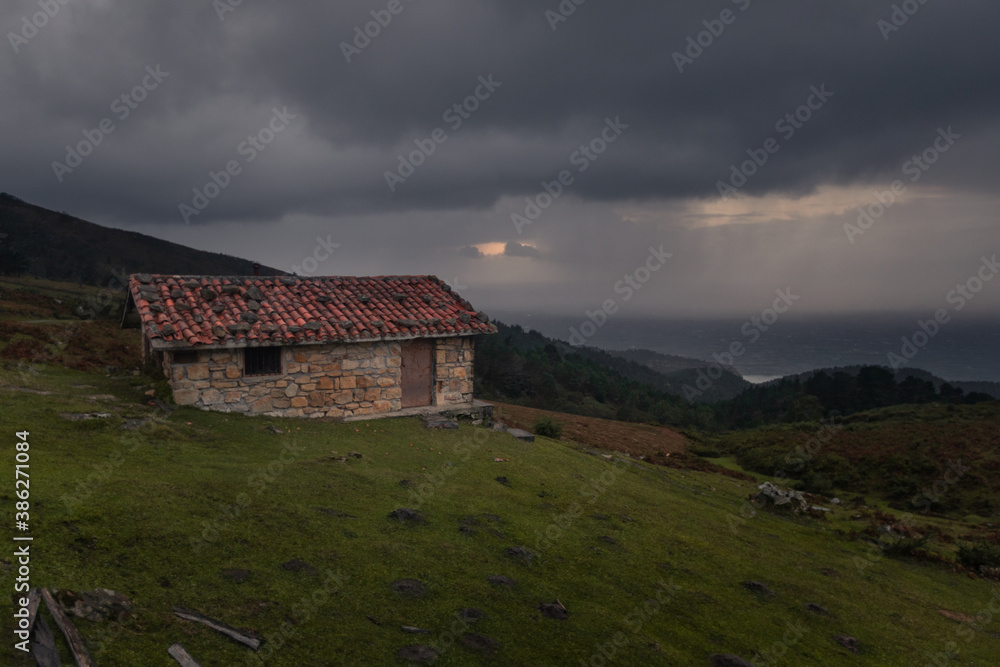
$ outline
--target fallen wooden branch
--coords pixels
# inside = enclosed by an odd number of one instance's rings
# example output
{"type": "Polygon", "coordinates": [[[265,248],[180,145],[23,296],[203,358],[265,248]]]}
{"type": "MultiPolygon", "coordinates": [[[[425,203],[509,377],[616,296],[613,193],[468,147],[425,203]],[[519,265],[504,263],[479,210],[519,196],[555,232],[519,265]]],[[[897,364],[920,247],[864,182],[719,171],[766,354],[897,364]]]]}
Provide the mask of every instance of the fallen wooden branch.
{"type": "Polygon", "coordinates": [[[203,615],[197,612],[179,607],[174,607],[174,614],[183,619],[200,623],[228,636],[237,641],[251,648],[256,651],[262,643],[261,639],[245,631],[235,628],[215,619],[203,615]]]}
{"type": "Polygon", "coordinates": [[[54,620],[66,639],[78,667],[96,667],[96,662],[92,659],[75,627],[46,588],[41,588],[41,594],[54,620]]]}
{"type": "Polygon", "coordinates": [[[41,601],[41,595],[40,591],[37,587],[33,587],[29,592],[28,614],[29,612],[28,621],[29,624],[27,629],[30,635],[31,631],[36,619],[36,615],[41,601]]]}
{"type": "Polygon", "coordinates": [[[168,654],[172,656],[182,667],[201,667],[179,643],[175,643],[168,648],[168,654]]]}
{"type": "Polygon", "coordinates": [[[38,615],[34,630],[34,640],[31,647],[33,656],[38,667],[61,667],[62,663],[55,642],[54,635],[42,616],[38,615]]]}

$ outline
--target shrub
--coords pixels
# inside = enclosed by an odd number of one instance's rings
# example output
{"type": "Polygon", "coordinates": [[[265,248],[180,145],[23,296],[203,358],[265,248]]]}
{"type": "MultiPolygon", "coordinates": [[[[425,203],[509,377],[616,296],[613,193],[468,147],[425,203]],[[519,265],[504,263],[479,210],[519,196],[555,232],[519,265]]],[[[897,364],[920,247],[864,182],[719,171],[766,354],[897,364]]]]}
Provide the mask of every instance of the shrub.
{"type": "Polygon", "coordinates": [[[991,568],[1000,567],[1000,545],[994,544],[984,541],[980,541],[970,546],[963,546],[959,548],[958,555],[958,559],[961,564],[972,569],[977,570],[982,567],[986,567],[991,568]]]}
{"type": "Polygon", "coordinates": [[[926,555],[925,549],[930,539],[930,534],[918,537],[902,537],[884,547],[884,552],[886,556],[895,558],[918,557],[926,555]]]}
{"type": "Polygon", "coordinates": [[[807,470],[802,474],[801,481],[794,487],[798,490],[818,495],[828,496],[833,495],[835,491],[835,487],[831,479],[823,474],[812,470],[807,470]]]}
{"type": "Polygon", "coordinates": [[[708,458],[718,458],[723,456],[723,452],[718,448],[714,446],[706,444],[697,444],[691,446],[689,450],[692,453],[698,456],[708,458]]]}
{"type": "Polygon", "coordinates": [[[554,439],[560,439],[563,427],[562,423],[557,422],[550,417],[541,417],[534,423],[534,431],[536,435],[547,437],[554,439]]]}

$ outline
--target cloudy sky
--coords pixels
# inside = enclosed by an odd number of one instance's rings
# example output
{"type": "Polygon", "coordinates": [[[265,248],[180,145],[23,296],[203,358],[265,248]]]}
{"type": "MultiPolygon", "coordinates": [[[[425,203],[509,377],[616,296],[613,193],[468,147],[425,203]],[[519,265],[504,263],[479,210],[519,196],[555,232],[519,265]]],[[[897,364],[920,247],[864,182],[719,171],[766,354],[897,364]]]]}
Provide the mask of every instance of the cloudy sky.
{"type": "MultiPolygon", "coordinates": [[[[313,275],[434,273],[454,284],[481,309],[582,313],[612,299],[629,316],[744,315],[767,308],[779,287],[799,295],[798,312],[902,311],[928,315],[947,305],[951,289],[991,270],[982,261],[998,252],[999,52],[1000,4],[967,0],[892,3],[878,0],[652,2],[483,0],[195,1],[11,0],[2,5],[0,191],[90,220],[313,275]],[[626,278],[641,286],[629,296],[626,278]]],[[[980,285],[967,313],[1000,314],[999,279],[980,285]]]]}

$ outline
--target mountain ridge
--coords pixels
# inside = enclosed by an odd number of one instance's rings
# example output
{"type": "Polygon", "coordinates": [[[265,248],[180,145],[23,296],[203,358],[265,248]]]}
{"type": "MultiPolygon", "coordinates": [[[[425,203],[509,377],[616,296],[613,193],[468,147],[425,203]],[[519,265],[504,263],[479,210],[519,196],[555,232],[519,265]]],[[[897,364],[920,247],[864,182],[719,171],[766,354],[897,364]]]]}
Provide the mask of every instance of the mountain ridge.
{"type": "MultiPolygon", "coordinates": [[[[137,232],[110,228],[61,212],[56,212],[6,193],[0,193],[0,254],[3,260],[0,273],[17,275],[26,274],[40,278],[102,286],[114,279],[122,279],[120,274],[145,273],[176,275],[253,275],[255,262],[225,254],[199,250],[137,232]]],[[[260,265],[261,273],[272,275],[289,275],[276,268],[260,265]]]]}

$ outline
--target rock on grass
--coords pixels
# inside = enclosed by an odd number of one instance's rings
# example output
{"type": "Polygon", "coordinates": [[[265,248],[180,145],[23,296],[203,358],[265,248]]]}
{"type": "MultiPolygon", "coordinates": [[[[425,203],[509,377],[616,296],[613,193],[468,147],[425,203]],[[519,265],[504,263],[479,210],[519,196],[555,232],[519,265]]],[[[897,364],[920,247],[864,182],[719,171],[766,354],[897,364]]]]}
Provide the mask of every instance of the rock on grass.
{"type": "Polygon", "coordinates": [[[712,667],[754,667],[754,664],[736,655],[730,654],[715,654],[710,657],[710,660],[712,667]]]}
{"type": "Polygon", "coordinates": [[[839,635],[834,637],[834,640],[839,644],[853,653],[860,653],[860,646],[859,642],[856,638],[844,635],[839,635]]]}
{"type": "Polygon", "coordinates": [[[298,559],[293,559],[281,564],[282,568],[288,571],[299,572],[305,572],[309,574],[317,574],[318,572],[315,568],[298,559]]]}
{"type": "Polygon", "coordinates": [[[761,582],[752,580],[750,581],[746,581],[742,583],[743,587],[752,592],[759,595],[771,597],[776,595],[768,586],[761,582]]]}
{"type": "Polygon", "coordinates": [[[503,575],[489,575],[487,578],[488,582],[496,586],[503,586],[509,588],[515,588],[517,581],[503,575]]]}
{"type": "Polygon", "coordinates": [[[237,583],[242,583],[250,578],[250,571],[243,569],[225,569],[220,573],[225,577],[237,583]]]}
{"type": "Polygon", "coordinates": [[[503,552],[509,557],[523,560],[530,563],[530,561],[536,556],[524,546],[517,546],[515,547],[509,547],[503,552]]]}
{"type": "Polygon", "coordinates": [[[464,607],[459,610],[458,615],[460,619],[467,624],[472,624],[487,617],[486,613],[479,609],[464,607]]]}
{"type": "Polygon", "coordinates": [[[389,519],[400,521],[401,523],[415,524],[424,523],[426,520],[420,512],[409,508],[399,508],[387,514],[389,519]]]}
{"type": "Polygon", "coordinates": [[[400,579],[392,582],[391,586],[394,591],[408,597],[424,597],[427,593],[427,587],[421,582],[414,579],[400,579]]]}
{"type": "Polygon", "coordinates": [[[397,652],[397,658],[404,661],[420,663],[431,663],[437,660],[440,654],[429,646],[416,644],[404,647],[397,652]]]}
{"type": "Polygon", "coordinates": [[[545,616],[555,620],[568,620],[568,615],[567,610],[562,605],[557,603],[551,604],[547,603],[543,603],[536,608],[545,616]]]}
{"type": "Polygon", "coordinates": [[[499,643],[496,639],[472,633],[467,633],[462,636],[461,641],[464,646],[472,650],[487,653],[495,652],[499,648],[499,643]]]}

